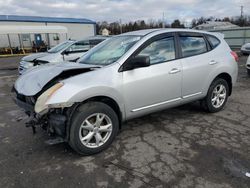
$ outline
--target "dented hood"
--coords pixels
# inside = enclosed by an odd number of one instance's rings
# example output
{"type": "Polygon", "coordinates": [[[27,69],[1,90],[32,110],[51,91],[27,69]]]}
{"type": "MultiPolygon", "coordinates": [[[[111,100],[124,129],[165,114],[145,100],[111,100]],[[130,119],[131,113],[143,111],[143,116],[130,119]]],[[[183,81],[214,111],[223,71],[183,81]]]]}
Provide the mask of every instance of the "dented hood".
{"type": "MultiPolygon", "coordinates": [[[[74,63],[64,62],[66,63],[62,63],[54,65],[46,64],[48,65],[43,65],[36,67],[35,67],[28,71],[17,79],[14,86],[17,92],[20,94],[27,96],[33,96],[40,92],[44,86],[54,78],[63,73],[64,72],[71,70],[86,70],[98,67],[95,65],[88,65],[84,64],[74,63]]],[[[71,76],[74,76],[73,72],[71,76]]]]}

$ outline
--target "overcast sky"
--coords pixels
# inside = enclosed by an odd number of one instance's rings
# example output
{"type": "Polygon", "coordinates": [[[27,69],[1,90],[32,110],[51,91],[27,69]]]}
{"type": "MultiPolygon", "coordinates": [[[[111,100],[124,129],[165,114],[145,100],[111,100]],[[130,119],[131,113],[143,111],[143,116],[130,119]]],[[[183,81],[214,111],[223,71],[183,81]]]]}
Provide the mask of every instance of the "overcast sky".
{"type": "Polygon", "coordinates": [[[120,19],[124,22],[133,21],[141,19],[147,20],[152,19],[162,19],[164,11],[165,15],[165,19],[169,22],[173,21],[174,19],[178,19],[189,22],[193,18],[197,18],[202,16],[206,17],[213,16],[221,18],[228,16],[236,16],[240,15],[240,6],[244,4],[244,12],[250,14],[250,0],[32,0],[34,1],[26,0],[0,0],[0,14],[4,14],[44,16],[74,17],[79,17],[88,18],[97,21],[116,21],[120,19]]]}

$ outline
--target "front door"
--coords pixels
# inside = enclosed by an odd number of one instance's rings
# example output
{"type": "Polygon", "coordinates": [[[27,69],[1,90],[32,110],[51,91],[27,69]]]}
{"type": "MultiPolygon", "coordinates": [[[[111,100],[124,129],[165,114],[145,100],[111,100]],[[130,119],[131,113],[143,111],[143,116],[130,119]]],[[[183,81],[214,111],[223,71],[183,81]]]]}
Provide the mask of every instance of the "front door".
{"type": "Polygon", "coordinates": [[[148,112],[152,112],[164,107],[175,104],[180,102],[181,96],[181,79],[182,71],[181,64],[180,60],[176,59],[175,37],[170,35],[165,36],[161,36],[161,37],[146,43],[144,47],[137,53],[134,55],[145,55],[150,57],[150,67],[139,68],[123,72],[123,94],[125,97],[125,105],[127,118],[134,117],[148,112]]]}

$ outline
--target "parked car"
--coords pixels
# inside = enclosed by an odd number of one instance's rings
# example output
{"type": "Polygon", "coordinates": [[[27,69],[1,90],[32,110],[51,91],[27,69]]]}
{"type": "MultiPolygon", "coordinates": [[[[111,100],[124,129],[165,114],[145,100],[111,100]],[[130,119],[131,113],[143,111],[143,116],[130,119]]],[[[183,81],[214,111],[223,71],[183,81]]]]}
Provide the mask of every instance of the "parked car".
{"type": "Polygon", "coordinates": [[[250,54],[249,56],[246,63],[247,72],[250,77],[250,54]]]}
{"type": "Polygon", "coordinates": [[[92,37],[89,37],[83,40],[77,41],[69,40],[62,43],[52,48],[46,52],[42,53],[38,53],[26,56],[22,58],[19,67],[19,74],[23,74],[26,70],[32,67],[39,65],[43,65],[48,63],[52,63],[54,64],[59,63],[65,61],[71,61],[75,62],[91,48],[98,44],[106,39],[107,39],[107,37],[101,36],[96,36],[92,37]]]}
{"type": "Polygon", "coordinates": [[[115,138],[124,121],[168,108],[177,106],[194,101],[200,100],[203,107],[209,112],[217,112],[222,110],[232,92],[232,88],[236,81],[238,73],[237,54],[231,50],[221,35],[202,31],[178,29],[155,29],[153,30],[144,30],[126,33],[107,40],[87,52],[77,63],[67,63],[36,68],[19,77],[15,83],[14,90],[16,103],[27,112],[30,117],[27,126],[41,125],[49,132],[60,136],[78,153],[88,155],[97,153],[107,148],[115,138]]]}
{"type": "Polygon", "coordinates": [[[250,55],[250,43],[248,43],[244,44],[241,48],[241,53],[244,55],[250,55]]]}

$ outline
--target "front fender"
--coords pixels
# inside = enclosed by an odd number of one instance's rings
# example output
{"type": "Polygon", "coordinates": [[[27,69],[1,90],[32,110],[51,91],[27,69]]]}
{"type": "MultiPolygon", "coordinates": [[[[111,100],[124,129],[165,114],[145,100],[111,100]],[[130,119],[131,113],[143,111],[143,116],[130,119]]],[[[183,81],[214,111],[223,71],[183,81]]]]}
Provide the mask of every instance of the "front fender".
{"type": "Polygon", "coordinates": [[[124,100],[120,92],[117,90],[111,87],[106,86],[102,86],[87,88],[80,88],[79,86],[71,84],[66,84],[52,95],[46,103],[49,106],[61,108],[63,107],[67,107],[71,106],[76,103],[80,103],[94,97],[100,97],[100,96],[104,97],[108,97],[114,100],[118,105],[123,115],[125,115],[125,111],[124,100]]]}

